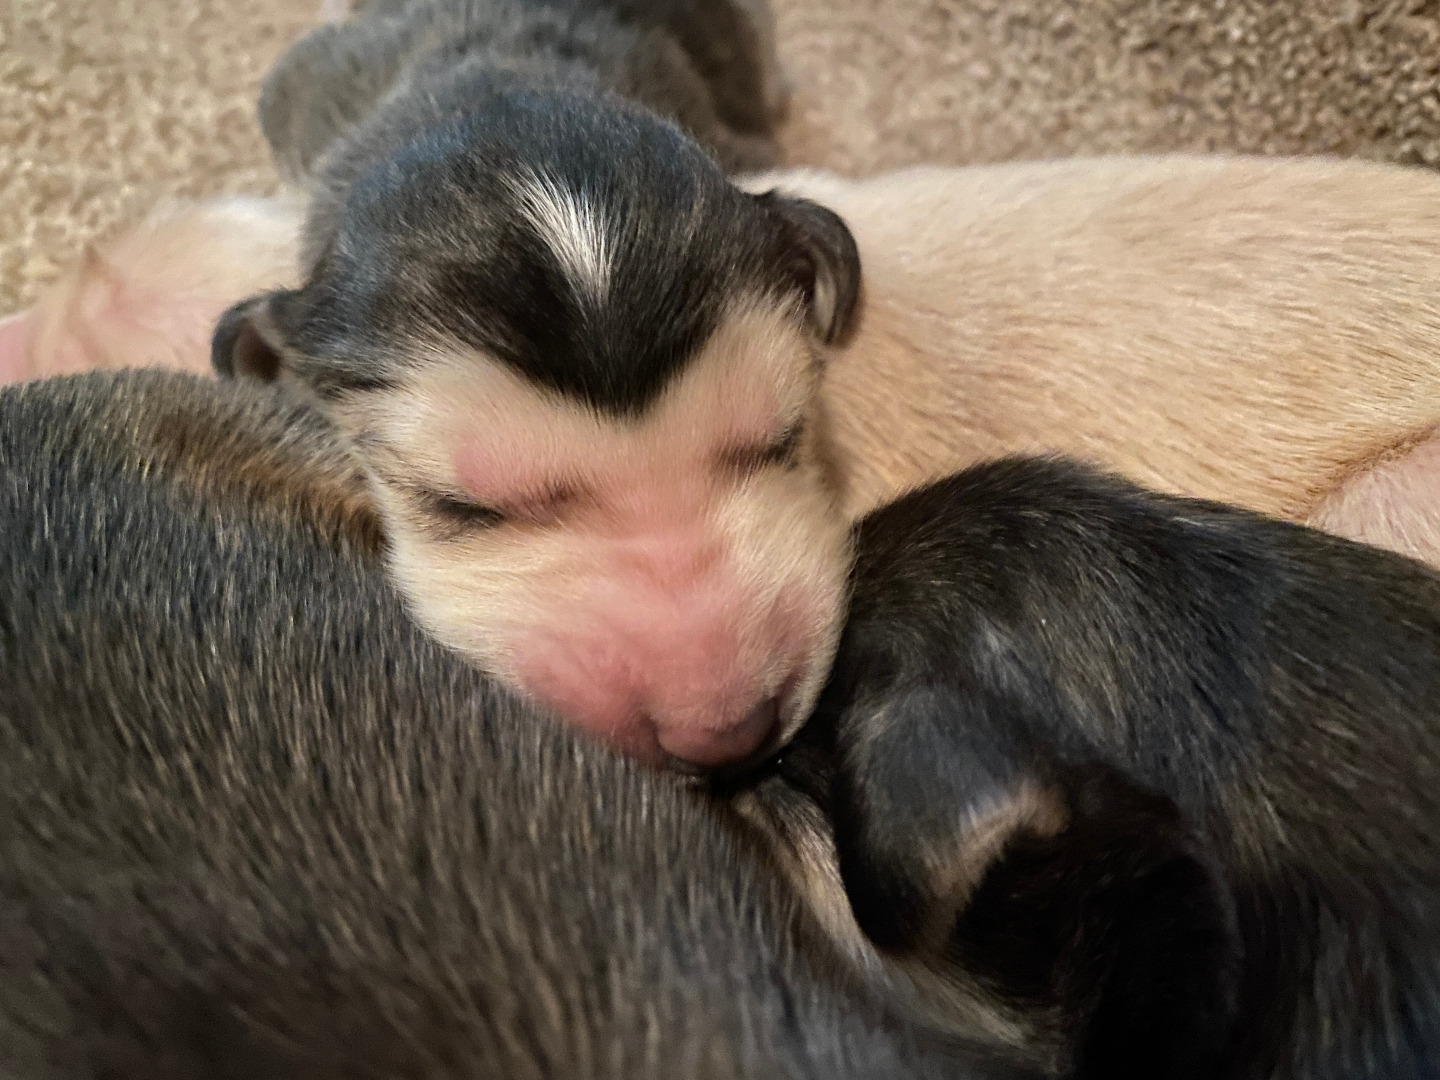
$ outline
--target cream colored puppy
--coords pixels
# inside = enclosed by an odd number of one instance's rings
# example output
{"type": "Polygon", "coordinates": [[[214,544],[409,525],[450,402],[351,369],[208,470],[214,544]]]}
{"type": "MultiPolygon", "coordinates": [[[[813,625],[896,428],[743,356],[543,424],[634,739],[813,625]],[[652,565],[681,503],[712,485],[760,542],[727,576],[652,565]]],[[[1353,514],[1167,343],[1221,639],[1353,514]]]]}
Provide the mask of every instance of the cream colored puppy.
{"type": "Polygon", "coordinates": [[[89,247],[79,262],[46,291],[32,309],[0,320],[0,384],[80,371],[147,366],[208,373],[211,334],[216,320],[237,298],[261,290],[293,284],[298,274],[297,243],[305,203],[296,196],[274,199],[230,198],[201,203],[171,202],[160,205],[140,223],[110,241],[89,247]]]}
{"type": "Polygon", "coordinates": [[[1430,172],[1348,161],[1179,157],[1098,159],[961,169],[920,168],[860,182],[814,172],[775,173],[749,182],[809,197],[838,211],[856,236],[865,273],[863,322],[850,346],[831,357],[823,401],[848,511],[855,517],[910,488],[979,460],[1016,451],[1054,450],[1087,458],[1162,490],[1225,500],[1440,562],[1440,178],[1430,172]]]}

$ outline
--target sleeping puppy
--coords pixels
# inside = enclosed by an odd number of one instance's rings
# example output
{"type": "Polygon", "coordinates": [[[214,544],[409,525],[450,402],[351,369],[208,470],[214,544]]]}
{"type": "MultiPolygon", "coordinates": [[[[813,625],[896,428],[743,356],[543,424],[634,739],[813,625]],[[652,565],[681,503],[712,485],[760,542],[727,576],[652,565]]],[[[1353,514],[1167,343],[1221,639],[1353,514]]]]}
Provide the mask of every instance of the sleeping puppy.
{"type": "MultiPolygon", "coordinates": [[[[992,974],[949,973],[940,1009],[915,1001],[906,978],[857,938],[831,865],[827,888],[797,896],[775,865],[785,846],[827,847],[830,828],[811,800],[780,782],[752,797],[784,832],[759,837],[723,802],[587,744],[503,691],[414,626],[384,574],[381,531],[348,451],[316,412],[263,388],[149,373],[57,379],[0,392],[0,746],[0,1073],[31,1078],[298,1080],[462,1076],[606,1078],[876,1077],[1034,1080],[1056,1074],[1050,1027],[995,996],[992,974]]],[[[1071,861],[1102,903],[1111,889],[1080,852],[1071,861]]],[[[1138,819],[1157,834],[1171,825],[1142,806],[1138,819]]]]}
{"type": "Polygon", "coordinates": [[[746,201],[714,171],[686,239],[656,225],[682,213],[701,159],[681,186],[659,173],[659,155],[602,116],[558,124],[542,140],[519,106],[491,109],[492,148],[436,151],[428,172],[412,152],[403,184],[380,172],[351,192],[343,227],[306,288],[238,308],[215,339],[218,367],[296,379],[320,393],[367,458],[394,545],[393,569],[423,622],[441,638],[589,730],[646,759],[727,766],[784,741],[806,710],[839,618],[847,553],[836,532],[841,517],[995,450],[1071,450],[1173,491],[1218,494],[1267,511],[1310,517],[1348,470],[1410,447],[1410,499],[1371,503],[1361,522],[1435,518],[1421,446],[1440,409],[1440,242],[1440,178],[1374,166],[1244,161],[1094,162],[904,175],[854,185],[802,176],[746,201]],[[516,190],[496,127],[576,191],[593,190],[594,217],[516,190]],[[860,270],[847,228],[800,193],[832,202],[861,229],[872,257],[861,324],[846,346],[860,270]],[[1385,192],[1392,215],[1382,229],[1360,189],[1385,192]],[[480,176],[491,191],[482,214],[461,194],[480,176]],[[591,130],[605,131],[605,154],[589,152],[591,130]],[[533,284],[545,265],[563,286],[533,284]],[[943,236],[920,225],[945,220],[943,236]]]}
{"type": "Polygon", "coordinates": [[[1169,497],[1061,459],[1011,458],[977,466],[869,515],[860,526],[852,605],[830,686],[791,752],[834,819],[840,873],[860,927],[885,951],[939,971],[993,972],[994,983],[1028,1006],[1089,1018],[1075,1058],[1082,1075],[1393,1078],[1431,1076],[1440,1045],[1440,575],[1407,558],[1215,503],[1169,497]]]}
{"type": "Polygon", "coordinates": [[[79,262],[48,287],[31,308],[0,320],[0,385],[43,377],[101,369],[156,367],[182,371],[208,370],[213,327],[223,313],[246,295],[296,285],[298,237],[303,220],[303,201],[287,196],[276,198],[228,198],[199,202],[167,201],[116,237],[87,247],[79,262]]]}
{"type": "Polygon", "coordinates": [[[854,231],[865,266],[866,296],[862,329],[827,365],[825,404],[847,511],[857,517],[913,488],[1001,454],[1056,452],[1094,462],[1161,491],[1217,499],[1405,552],[1440,566],[1440,178],[1432,171],[1337,160],[1173,156],[1076,160],[957,169],[919,168],[859,181],[813,172],[776,173],[745,182],[756,190],[778,189],[834,208],[854,231]]]}
{"type": "Polygon", "coordinates": [[[723,139],[681,107],[658,25],[695,49],[720,113],[757,125],[773,96],[768,30],[743,49],[715,27],[753,23],[760,4],[469,2],[448,1],[371,14],[303,40],[268,79],[260,113],[281,165],[313,193],[300,254],[302,285],[240,303],[219,322],[213,356],[221,373],[280,380],[312,395],[352,438],[387,524],[393,569],[427,628],[493,673],[639,758],[703,767],[747,758],[788,738],[812,706],[838,632],[848,529],[826,483],[805,412],[816,391],[818,348],[845,335],[856,303],[857,261],[850,235],[836,216],[802,200],[740,192],[702,144],[726,160],[723,139]],[[699,142],[657,114],[669,107],[699,142]]]}

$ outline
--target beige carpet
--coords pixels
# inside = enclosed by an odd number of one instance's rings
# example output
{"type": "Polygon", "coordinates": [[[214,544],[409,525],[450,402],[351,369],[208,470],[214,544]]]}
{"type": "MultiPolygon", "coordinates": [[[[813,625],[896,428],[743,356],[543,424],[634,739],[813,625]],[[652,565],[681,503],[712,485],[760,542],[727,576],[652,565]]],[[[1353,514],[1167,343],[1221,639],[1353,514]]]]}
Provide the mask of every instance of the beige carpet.
{"type": "MultiPolygon", "coordinates": [[[[1440,166],[1440,0],[777,0],[783,53],[798,88],[789,141],[792,161],[866,172],[923,160],[959,163],[1079,153],[1176,149],[1340,153],[1440,166]]],[[[0,314],[25,304],[90,240],[113,230],[164,196],[265,191],[273,180],[251,111],[259,80],[277,52],[315,20],[319,0],[0,0],[0,232],[0,314]]]]}

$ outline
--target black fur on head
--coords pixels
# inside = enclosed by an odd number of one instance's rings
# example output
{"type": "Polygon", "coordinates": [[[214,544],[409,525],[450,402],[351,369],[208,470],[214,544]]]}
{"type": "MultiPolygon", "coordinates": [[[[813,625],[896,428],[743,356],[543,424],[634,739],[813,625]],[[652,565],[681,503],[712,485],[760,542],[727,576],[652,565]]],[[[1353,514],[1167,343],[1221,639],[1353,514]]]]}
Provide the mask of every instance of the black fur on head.
{"type": "Polygon", "coordinates": [[[794,306],[820,342],[842,340],[854,320],[859,290],[859,259],[851,233],[835,214],[802,200],[740,192],[697,145],[672,126],[638,109],[588,95],[511,90],[496,94],[486,107],[414,136],[353,183],[304,289],[249,301],[228,313],[215,339],[215,367],[223,373],[273,374],[285,368],[324,394],[386,385],[419,363],[416,346],[469,347],[499,360],[534,383],[615,415],[634,414],[652,402],[738,302],[755,297],[794,306]]]}

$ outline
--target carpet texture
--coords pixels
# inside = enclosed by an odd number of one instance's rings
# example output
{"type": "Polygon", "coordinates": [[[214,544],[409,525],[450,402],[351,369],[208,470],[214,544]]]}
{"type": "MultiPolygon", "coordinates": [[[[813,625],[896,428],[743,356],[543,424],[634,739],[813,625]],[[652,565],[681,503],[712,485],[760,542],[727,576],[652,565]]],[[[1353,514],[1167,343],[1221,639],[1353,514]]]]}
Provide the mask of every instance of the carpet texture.
{"type": "MultiPolygon", "coordinates": [[[[1089,153],[1181,150],[1340,154],[1440,166],[1440,0],[775,0],[783,55],[797,88],[787,138],[790,160],[859,174],[922,161],[966,163],[1089,153]]],[[[117,229],[166,196],[268,191],[275,181],[252,115],[258,83],[276,55],[319,17],[319,0],[0,0],[0,315],[25,304],[90,242],[117,229]]]]}

